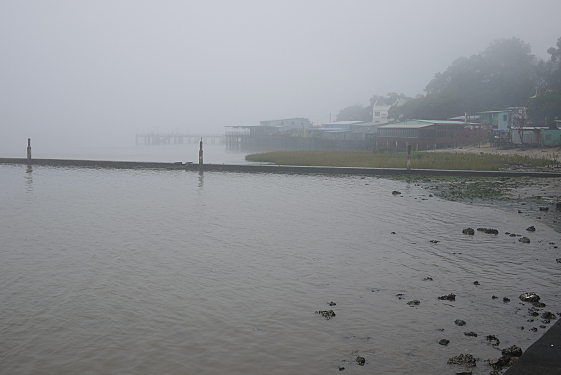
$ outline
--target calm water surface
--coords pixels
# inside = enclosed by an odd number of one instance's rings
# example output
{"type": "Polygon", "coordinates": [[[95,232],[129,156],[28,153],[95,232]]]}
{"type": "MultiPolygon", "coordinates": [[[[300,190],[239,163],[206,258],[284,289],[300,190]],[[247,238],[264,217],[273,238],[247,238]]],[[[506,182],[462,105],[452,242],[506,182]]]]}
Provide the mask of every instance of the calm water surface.
{"type": "Polygon", "coordinates": [[[554,261],[561,256],[559,234],[541,224],[496,210],[441,200],[408,183],[374,178],[135,170],[78,169],[0,165],[0,331],[0,374],[329,374],[345,366],[345,374],[455,374],[464,368],[445,364],[448,358],[466,352],[481,358],[473,374],[489,374],[484,359],[500,357],[500,352],[484,342],[484,335],[495,335],[501,340],[500,349],[516,344],[525,349],[544,332],[541,321],[528,322],[528,308],[517,299],[522,292],[535,291],[548,306],[543,311],[560,312],[561,266],[554,261]],[[463,227],[496,227],[501,234],[462,235],[463,227]],[[314,312],[333,308],[337,316],[328,321],[314,312]],[[526,235],[533,241],[525,245],[504,232],[526,235]],[[450,293],[457,294],[456,302],[440,301],[436,297],[450,293]],[[364,368],[353,362],[358,355],[367,359],[364,368]],[[476,339],[463,336],[466,330],[478,333],[476,339]],[[454,319],[466,320],[464,328],[455,326],[454,319]],[[437,344],[442,337],[450,340],[448,347],[437,344]],[[414,308],[406,303],[415,299],[422,303],[414,308]],[[535,224],[535,234],[524,230],[535,224]]]}

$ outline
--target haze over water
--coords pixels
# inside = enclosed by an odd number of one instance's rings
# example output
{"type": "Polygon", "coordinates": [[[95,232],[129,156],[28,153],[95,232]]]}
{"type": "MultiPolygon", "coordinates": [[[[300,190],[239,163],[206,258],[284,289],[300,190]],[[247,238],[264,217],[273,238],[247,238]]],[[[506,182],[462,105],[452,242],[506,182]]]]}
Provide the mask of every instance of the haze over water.
{"type": "Polygon", "coordinates": [[[528,308],[517,299],[522,292],[537,292],[547,306],[543,311],[561,312],[558,295],[561,285],[560,270],[554,259],[559,258],[559,233],[531,220],[492,209],[439,200],[410,183],[375,178],[170,171],[32,167],[17,165],[0,165],[0,199],[0,282],[1,372],[13,374],[41,373],[200,374],[327,374],[343,366],[347,374],[454,373],[464,369],[446,364],[448,358],[466,352],[480,358],[473,374],[488,374],[484,359],[498,358],[500,352],[484,342],[484,335],[495,335],[501,340],[500,349],[516,344],[525,349],[544,332],[541,321],[528,322],[528,308]],[[496,227],[500,235],[462,235],[463,227],[496,227]],[[508,231],[530,237],[530,245],[504,234],[508,231]],[[315,311],[333,309],[337,316],[327,321],[315,311]],[[456,293],[456,302],[441,301],[436,298],[449,293],[456,293]],[[353,362],[358,355],[366,359],[365,368],[353,362]],[[465,337],[465,330],[479,333],[477,338],[465,337]],[[459,328],[453,322],[462,318],[468,325],[459,328]],[[442,337],[450,340],[448,347],[437,344],[442,337]],[[529,225],[536,225],[536,233],[525,232],[529,225]],[[421,301],[415,308],[406,304],[411,300],[421,301]]]}

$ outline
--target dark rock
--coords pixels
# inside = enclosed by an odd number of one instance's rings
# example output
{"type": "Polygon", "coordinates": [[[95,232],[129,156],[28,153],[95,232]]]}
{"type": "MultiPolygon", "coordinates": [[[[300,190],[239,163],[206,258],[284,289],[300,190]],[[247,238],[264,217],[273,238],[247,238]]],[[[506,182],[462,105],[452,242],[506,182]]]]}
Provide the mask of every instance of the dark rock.
{"type": "Polygon", "coordinates": [[[356,361],[358,365],[363,366],[365,365],[365,359],[364,357],[356,356],[358,357],[354,360],[356,361]]]}
{"type": "Polygon", "coordinates": [[[545,325],[540,325],[539,327],[544,329],[547,327],[545,325]]]}
{"type": "Polygon", "coordinates": [[[533,302],[533,305],[538,308],[542,308],[546,307],[546,304],[541,302],[533,302]]]}
{"type": "Polygon", "coordinates": [[[510,347],[502,350],[501,353],[503,356],[514,357],[519,357],[521,356],[523,352],[521,348],[515,345],[514,345],[510,347]]]}
{"type": "Polygon", "coordinates": [[[489,335],[484,338],[486,338],[485,342],[490,344],[493,346],[497,346],[500,344],[500,340],[495,336],[493,335],[489,335]]]}
{"type": "Polygon", "coordinates": [[[492,297],[493,301],[495,299],[497,299],[500,298],[494,295],[492,297]]]}
{"type": "Polygon", "coordinates": [[[332,310],[326,310],[322,311],[317,311],[315,312],[321,315],[328,320],[336,316],[335,312],[332,310]]]}
{"type": "Polygon", "coordinates": [[[491,228],[477,228],[478,231],[481,231],[488,234],[498,234],[498,230],[491,228]]]}
{"type": "Polygon", "coordinates": [[[391,234],[396,234],[396,232],[391,232],[391,234]]]}
{"type": "Polygon", "coordinates": [[[470,375],[474,374],[470,371],[471,372],[464,372],[456,373],[456,375],[470,375]]]}
{"type": "Polygon", "coordinates": [[[416,306],[420,304],[420,301],[416,300],[411,301],[407,302],[408,305],[412,306],[416,306]]]}
{"type": "Polygon", "coordinates": [[[475,282],[472,284],[476,285],[480,285],[481,284],[477,281],[473,281],[475,282]]]}
{"type": "Polygon", "coordinates": [[[404,298],[404,294],[400,293],[396,295],[400,300],[404,298]]]}
{"type": "Polygon", "coordinates": [[[557,263],[561,263],[561,258],[557,258],[556,261],[557,263]]]}
{"type": "Polygon", "coordinates": [[[509,367],[513,362],[511,358],[511,357],[502,355],[499,359],[489,360],[489,364],[492,368],[497,369],[502,369],[506,367],[509,367]]]}
{"type": "Polygon", "coordinates": [[[513,233],[508,236],[512,237],[516,237],[517,235],[513,233]]]}
{"type": "Polygon", "coordinates": [[[519,240],[519,242],[526,243],[530,243],[530,239],[527,237],[521,237],[519,240]]]}
{"type": "Polygon", "coordinates": [[[431,243],[435,243],[435,244],[441,241],[435,240],[430,240],[431,243]]]}
{"type": "Polygon", "coordinates": [[[476,366],[476,359],[470,354],[460,354],[460,355],[448,359],[447,363],[450,364],[454,364],[466,366],[476,366]]]}
{"type": "Polygon", "coordinates": [[[542,319],[553,320],[555,320],[557,318],[555,314],[550,312],[544,312],[541,316],[542,319]]]}
{"type": "Polygon", "coordinates": [[[503,302],[507,303],[510,302],[510,299],[506,297],[504,297],[503,300],[503,302]]]}
{"type": "Polygon", "coordinates": [[[332,301],[327,304],[330,306],[335,306],[336,304],[336,303],[332,301]]]}
{"type": "Polygon", "coordinates": [[[454,321],[455,324],[459,326],[463,326],[466,325],[466,322],[462,320],[461,320],[458,319],[454,321]]]}
{"type": "Polygon", "coordinates": [[[470,337],[477,337],[478,335],[474,332],[464,332],[464,335],[470,337]]]}
{"type": "Polygon", "coordinates": [[[391,192],[393,193],[391,194],[395,195],[399,195],[402,193],[400,192],[395,190],[391,192]]]}
{"type": "Polygon", "coordinates": [[[433,281],[433,278],[431,277],[426,277],[422,280],[425,281],[433,281]]]}
{"type": "Polygon", "coordinates": [[[545,212],[549,211],[549,208],[547,207],[539,207],[539,211],[543,211],[545,212]]]}
{"type": "Polygon", "coordinates": [[[470,235],[474,235],[475,233],[474,229],[470,227],[470,228],[463,229],[462,232],[464,234],[470,235]]]}
{"type": "Polygon", "coordinates": [[[445,346],[448,345],[450,341],[446,339],[441,339],[438,343],[441,345],[445,346]]]}
{"type": "Polygon", "coordinates": [[[541,299],[540,298],[537,294],[533,292],[528,292],[530,293],[524,293],[519,296],[520,300],[524,302],[537,302],[541,299]]]}
{"type": "Polygon", "coordinates": [[[339,366],[338,370],[341,371],[345,370],[345,367],[341,366],[339,366]]]}
{"type": "Polygon", "coordinates": [[[532,327],[530,330],[533,332],[537,332],[537,328],[536,327],[532,327]]]}
{"type": "Polygon", "coordinates": [[[450,295],[446,295],[438,297],[439,300],[442,300],[455,301],[455,299],[456,295],[452,293],[448,294],[450,295]]]}
{"type": "Polygon", "coordinates": [[[536,230],[534,226],[529,226],[531,227],[526,228],[526,230],[531,232],[535,232],[536,230]]]}

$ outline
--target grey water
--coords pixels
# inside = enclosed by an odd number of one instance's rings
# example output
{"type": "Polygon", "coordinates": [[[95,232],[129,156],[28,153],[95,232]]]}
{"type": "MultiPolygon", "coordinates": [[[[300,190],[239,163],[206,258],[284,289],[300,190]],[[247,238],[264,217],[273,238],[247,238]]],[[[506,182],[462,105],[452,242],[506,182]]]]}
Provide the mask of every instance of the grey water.
{"type": "MultiPolygon", "coordinates": [[[[554,260],[561,257],[559,233],[542,224],[503,211],[441,200],[407,182],[356,176],[290,175],[50,167],[0,164],[0,374],[329,374],[343,367],[346,374],[445,374],[465,371],[461,366],[446,364],[448,357],[469,353],[480,359],[473,374],[489,374],[485,359],[498,358],[501,351],[484,342],[486,334],[499,337],[501,349],[514,345],[527,349],[550,325],[528,315],[528,307],[517,298],[523,292],[536,292],[547,306],[540,311],[560,313],[561,267],[554,260]],[[472,237],[461,233],[464,227],[494,227],[500,235],[477,233],[472,237]],[[333,309],[337,316],[327,320],[315,311],[333,309]],[[532,243],[524,244],[505,232],[528,236],[532,243]],[[437,297],[455,292],[457,301],[441,301],[437,297]],[[456,318],[468,322],[463,328],[453,324],[456,318]],[[355,362],[357,355],[366,359],[364,368],[355,362]],[[443,337],[451,342],[446,347],[437,343],[443,337]],[[477,332],[478,337],[465,337],[467,331],[477,332]],[[410,300],[420,300],[419,306],[408,306],[410,300]],[[537,232],[525,231],[532,224],[537,232]]],[[[243,155],[216,156],[216,162],[230,158],[243,162],[243,155]]]]}

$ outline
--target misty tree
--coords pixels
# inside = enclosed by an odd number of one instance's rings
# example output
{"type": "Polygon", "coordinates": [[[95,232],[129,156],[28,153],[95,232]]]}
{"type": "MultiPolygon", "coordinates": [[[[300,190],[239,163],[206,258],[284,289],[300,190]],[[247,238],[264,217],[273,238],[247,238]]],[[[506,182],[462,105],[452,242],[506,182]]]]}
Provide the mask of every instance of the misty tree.
{"type": "Polygon", "coordinates": [[[372,106],[368,106],[366,107],[362,105],[358,104],[344,108],[338,113],[336,117],[336,121],[372,121],[372,106]]]}
{"type": "Polygon", "coordinates": [[[402,117],[406,119],[416,118],[421,119],[443,119],[463,114],[489,110],[500,110],[508,107],[524,105],[529,97],[534,95],[537,79],[536,69],[537,63],[535,56],[531,54],[531,46],[517,38],[495,40],[481,53],[467,57],[461,57],[454,61],[446,71],[437,73],[425,88],[426,94],[419,97],[407,103],[400,109],[402,117]]]}
{"type": "Polygon", "coordinates": [[[542,62],[538,68],[540,81],[539,84],[540,92],[528,100],[527,104],[529,117],[534,124],[545,124],[546,126],[555,127],[554,119],[561,119],[561,38],[559,38],[556,45],[558,48],[552,47],[547,50],[550,55],[550,60],[546,62],[542,62]]]}
{"type": "Polygon", "coordinates": [[[523,129],[527,125],[528,121],[528,119],[527,112],[525,107],[521,107],[520,109],[513,114],[512,122],[512,126],[518,133],[521,144],[521,147],[524,148],[523,129]]]}

